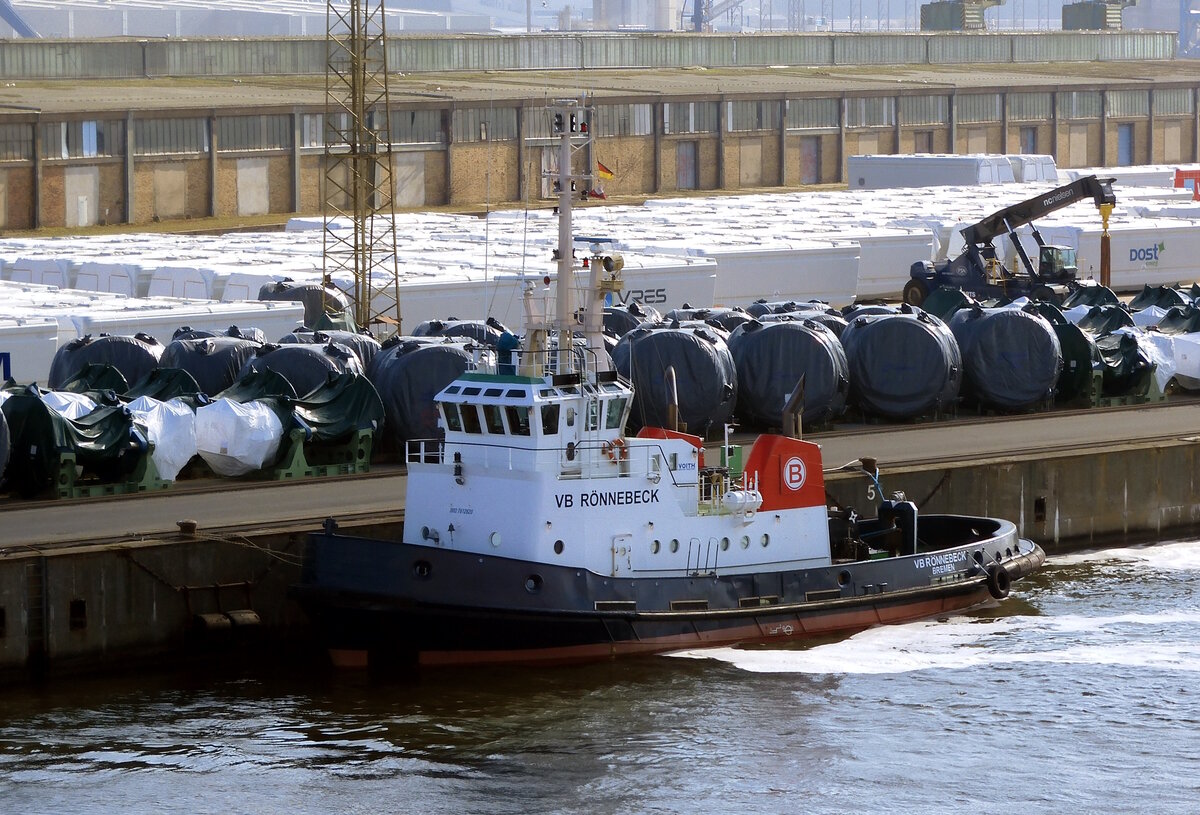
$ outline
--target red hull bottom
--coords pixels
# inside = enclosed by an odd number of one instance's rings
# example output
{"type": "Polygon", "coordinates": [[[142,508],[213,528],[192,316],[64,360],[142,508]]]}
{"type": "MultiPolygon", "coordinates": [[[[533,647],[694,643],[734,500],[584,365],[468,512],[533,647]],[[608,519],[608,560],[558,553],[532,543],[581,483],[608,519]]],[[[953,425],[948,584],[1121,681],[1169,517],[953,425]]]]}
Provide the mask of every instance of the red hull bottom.
{"type": "MultiPolygon", "coordinates": [[[[985,585],[980,585],[972,591],[894,604],[864,604],[854,608],[827,611],[761,622],[750,618],[735,625],[661,637],[535,649],[419,651],[416,655],[417,665],[430,667],[510,664],[543,665],[603,661],[622,657],[641,656],[699,648],[796,642],[839,634],[852,634],[875,626],[911,622],[978,606],[992,600],[985,585]]],[[[370,667],[371,661],[367,650],[331,649],[329,653],[335,667],[359,669],[370,667]]]]}

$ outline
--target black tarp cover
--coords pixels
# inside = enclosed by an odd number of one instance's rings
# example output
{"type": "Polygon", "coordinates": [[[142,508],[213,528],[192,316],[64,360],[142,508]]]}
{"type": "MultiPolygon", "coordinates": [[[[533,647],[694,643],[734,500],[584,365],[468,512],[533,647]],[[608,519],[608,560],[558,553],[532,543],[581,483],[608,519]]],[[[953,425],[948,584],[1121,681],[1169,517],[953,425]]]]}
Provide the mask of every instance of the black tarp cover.
{"type": "Polygon", "coordinates": [[[1031,301],[1023,307],[1023,311],[1040,316],[1051,324],[1056,326],[1071,323],[1067,319],[1060,307],[1046,301],[1031,301]]]}
{"type": "Polygon", "coordinates": [[[979,304],[974,299],[960,288],[949,286],[940,286],[926,297],[921,306],[924,310],[940,319],[947,323],[954,313],[961,309],[979,304]]]}
{"type": "Polygon", "coordinates": [[[613,351],[613,361],[618,372],[633,383],[635,390],[633,409],[630,416],[631,433],[644,426],[665,426],[667,421],[668,390],[666,372],[669,366],[675,370],[679,406],[678,415],[689,433],[704,436],[710,429],[722,427],[732,417],[737,397],[737,373],[729,347],[714,328],[703,326],[686,328],[639,328],[624,336],[613,351]]]}
{"type": "Polygon", "coordinates": [[[161,367],[150,372],[141,380],[122,393],[122,401],[130,402],[144,396],[163,402],[178,398],[185,400],[194,408],[197,396],[201,391],[194,377],[183,369],[161,367]]]}
{"type": "Polygon", "coordinates": [[[945,323],[919,309],[911,309],[905,313],[864,315],[850,321],[841,338],[847,357],[851,381],[850,400],[869,413],[889,418],[908,419],[951,408],[957,400],[962,379],[962,361],[957,342],[945,323]]]}
{"type": "Polygon", "coordinates": [[[331,341],[346,346],[355,352],[365,371],[371,360],[379,350],[381,343],[369,334],[333,329],[316,331],[301,329],[286,335],[279,340],[279,344],[303,343],[308,344],[324,344],[331,341]]]}
{"type": "Polygon", "coordinates": [[[1091,306],[1108,305],[1115,305],[1121,302],[1113,291],[1107,287],[1093,283],[1079,283],[1065,298],[1062,305],[1062,309],[1068,309],[1083,305],[1091,306]]]}
{"type": "Polygon", "coordinates": [[[363,368],[356,353],[346,346],[331,342],[323,345],[296,344],[282,345],[268,344],[260,347],[252,358],[245,364],[239,377],[250,371],[273,370],[283,375],[292,385],[298,395],[303,396],[325,383],[331,373],[338,374],[348,372],[362,374],[363,368]]]}
{"type": "Polygon", "coordinates": [[[224,336],[192,339],[179,338],[168,344],[160,359],[160,365],[165,368],[177,368],[187,371],[194,379],[201,392],[211,396],[228,388],[237,378],[242,369],[254,356],[262,344],[251,340],[237,337],[224,336]]]}
{"type": "Polygon", "coordinates": [[[70,379],[54,390],[64,391],[81,394],[106,391],[116,394],[124,393],[129,387],[128,383],[120,371],[112,365],[107,363],[87,363],[70,379]]]}
{"type": "Polygon", "coordinates": [[[1082,329],[1096,336],[1109,333],[1120,328],[1134,326],[1134,321],[1129,312],[1121,305],[1108,305],[1093,306],[1077,323],[1082,329]]]}
{"type": "Polygon", "coordinates": [[[10,450],[10,435],[7,421],[2,411],[0,411],[0,484],[3,483],[5,470],[8,461],[10,450]]]}
{"type": "Polygon", "coordinates": [[[869,303],[867,304],[852,304],[846,307],[842,311],[842,315],[848,323],[857,317],[874,315],[903,313],[901,306],[894,306],[878,303],[869,303]]]}
{"type": "Polygon", "coordinates": [[[765,299],[759,299],[745,308],[745,312],[756,319],[768,314],[777,314],[816,310],[825,310],[829,307],[827,303],[818,300],[802,301],[789,300],[785,301],[769,301],[765,299]]]}
{"type": "Polygon", "coordinates": [[[763,427],[782,427],[782,408],[803,375],[805,383],[801,419],[806,423],[825,423],[844,413],[849,386],[848,362],[840,342],[831,330],[813,320],[764,323],[753,320],[740,326],[731,333],[728,343],[737,371],[738,382],[737,415],[744,424],[763,427]]]}
{"type": "Polygon", "coordinates": [[[448,319],[450,320],[429,320],[419,324],[413,332],[414,337],[462,337],[496,348],[502,335],[509,330],[495,318],[489,318],[485,321],[448,319]]]}
{"type": "Polygon", "coordinates": [[[766,314],[757,319],[762,323],[810,320],[817,322],[829,329],[840,339],[842,333],[847,325],[846,319],[836,310],[828,309],[829,310],[791,312],[766,314]]]}
{"type": "Polygon", "coordinates": [[[626,304],[604,307],[603,331],[607,334],[618,339],[622,336],[645,322],[656,322],[662,319],[660,313],[652,306],[644,305],[637,301],[631,301],[626,304]]]}
{"type": "Polygon", "coordinates": [[[321,442],[343,442],[355,431],[369,429],[378,431],[384,422],[384,407],[373,385],[365,376],[353,373],[334,374],[322,385],[301,399],[293,400],[294,415],[306,432],[311,440],[321,442]]]}
{"type": "Polygon", "coordinates": [[[118,480],[132,471],[147,450],[144,438],[135,434],[132,414],[123,406],[103,406],[78,419],[69,420],[45,404],[38,388],[31,385],[12,395],[0,406],[9,427],[12,451],[6,472],[6,484],[12,489],[26,496],[36,495],[51,487],[61,454],[73,452],[84,473],[108,481],[118,480]]]}
{"type": "Polygon", "coordinates": [[[1134,311],[1140,310],[1153,306],[1157,306],[1165,310],[1175,306],[1189,305],[1192,301],[1190,296],[1177,289],[1167,286],[1152,286],[1147,284],[1129,303],[1129,308],[1134,311]]]}
{"type": "Polygon", "coordinates": [[[236,325],[232,325],[222,333],[207,330],[195,329],[185,326],[175,331],[172,336],[172,341],[179,340],[199,339],[215,337],[229,337],[250,340],[260,345],[265,343],[265,335],[261,328],[253,327],[243,329],[236,325]]]}
{"type": "Polygon", "coordinates": [[[1147,394],[1157,367],[1149,355],[1141,346],[1136,336],[1128,333],[1115,333],[1096,338],[1096,344],[1104,360],[1103,395],[1115,397],[1147,394]]]}
{"type": "Polygon", "coordinates": [[[461,339],[422,337],[399,337],[388,340],[367,369],[367,376],[375,386],[384,407],[386,418],[384,429],[387,443],[399,449],[406,440],[434,438],[439,435],[438,418],[434,397],[468,368],[473,356],[467,340],[461,339]]]}
{"type": "Polygon", "coordinates": [[[958,311],[950,321],[950,327],[960,347],[965,371],[964,391],[982,405],[1007,410],[1021,410],[1031,408],[1052,398],[1063,364],[1061,347],[1052,325],[1042,317],[1016,308],[985,309],[977,307],[958,311]]]}
{"type": "Polygon", "coordinates": [[[89,362],[110,364],[119,370],[127,382],[137,382],[148,371],[157,367],[165,346],[150,336],[140,332],[131,337],[102,334],[94,338],[90,335],[70,341],[59,348],[52,361],[47,383],[50,388],[57,389],[70,380],[89,362]]]}
{"type": "Polygon", "coordinates": [[[333,287],[323,287],[317,283],[305,284],[297,283],[289,279],[263,285],[260,289],[257,300],[262,301],[283,301],[300,302],[304,308],[304,325],[308,327],[320,327],[323,316],[343,314],[350,305],[349,298],[341,291],[333,287]]]}
{"type": "Polygon", "coordinates": [[[1096,345],[1095,337],[1068,321],[1053,324],[1063,357],[1063,366],[1056,385],[1055,401],[1063,404],[1086,398],[1091,394],[1094,373],[1102,371],[1104,361],[1096,345]]]}
{"type": "Polygon", "coordinates": [[[753,319],[743,308],[680,308],[672,310],[662,317],[665,322],[676,322],[685,323],[698,321],[718,327],[726,332],[732,332],[739,326],[753,319]]]}
{"type": "Polygon", "coordinates": [[[290,381],[280,373],[269,369],[255,371],[248,371],[227,388],[217,393],[211,395],[214,400],[223,398],[240,403],[272,397],[281,396],[294,399],[297,395],[290,381]]]}
{"type": "Polygon", "coordinates": [[[1200,309],[1193,305],[1177,306],[1170,308],[1158,322],[1157,328],[1160,333],[1167,334],[1180,334],[1200,332],[1200,309]]]}

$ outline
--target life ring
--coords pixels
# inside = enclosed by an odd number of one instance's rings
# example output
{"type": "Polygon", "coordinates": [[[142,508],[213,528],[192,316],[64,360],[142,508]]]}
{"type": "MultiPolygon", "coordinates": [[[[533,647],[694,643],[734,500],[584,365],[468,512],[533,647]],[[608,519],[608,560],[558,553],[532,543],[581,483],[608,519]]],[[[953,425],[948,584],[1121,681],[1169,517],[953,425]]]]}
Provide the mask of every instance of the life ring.
{"type": "Polygon", "coordinates": [[[988,590],[992,597],[998,600],[1004,599],[1009,595],[1011,587],[1011,578],[1007,570],[1001,564],[994,564],[987,570],[987,584],[988,590]]]}
{"type": "Polygon", "coordinates": [[[610,441],[605,441],[602,449],[611,462],[625,461],[628,457],[628,450],[623,438],[619,437],[610,441]]]}

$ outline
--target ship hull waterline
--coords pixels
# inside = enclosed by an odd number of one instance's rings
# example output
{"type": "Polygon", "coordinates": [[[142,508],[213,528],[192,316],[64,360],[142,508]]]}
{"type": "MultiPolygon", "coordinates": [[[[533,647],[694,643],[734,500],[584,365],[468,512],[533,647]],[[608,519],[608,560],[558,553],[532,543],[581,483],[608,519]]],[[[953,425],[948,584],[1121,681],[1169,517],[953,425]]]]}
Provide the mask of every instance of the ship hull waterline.
{"type": "Polygon", "coordinates": [[[1038,570],[1046,556],[1039,546],[1017,538],[1012,525],[1005,522],[987,539],[906,556],[841,563],[798,571],[731,575],[697,574],[681,577],[604,576],[574,568],[367,538],[320,533],[310,536],[303,581],[292,592],[316,625],[335,665],[346,667],[390,665],[556,664],[593,661],[698,648],[795,642],[854,633],[877,625],[904,623],[970,609],[1006,595],[1010,583],[1038,570]]]}

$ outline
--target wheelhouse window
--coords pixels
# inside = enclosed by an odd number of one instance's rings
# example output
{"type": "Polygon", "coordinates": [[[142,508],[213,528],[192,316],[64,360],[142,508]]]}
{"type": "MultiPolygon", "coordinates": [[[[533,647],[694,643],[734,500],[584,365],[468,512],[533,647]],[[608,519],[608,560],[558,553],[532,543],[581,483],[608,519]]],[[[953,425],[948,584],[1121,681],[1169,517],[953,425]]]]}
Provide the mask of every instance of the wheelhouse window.
{"type": "Polygon", "coordinates": [[[510,430],[514,435],[525,436],[530,436],[529,408],[526,406],[507,406],[505,410],[510,430]]]}
{"type": "Polygon", "coordinates": [[[458,405],[453,403],[447,403],[441,405],[443,412],[445,425],[448,430],[458,432],[463,429],[458,409],[458,405]]]}
{"type": "Polygon", "coordinates": [[[625,398],[619,398],[608,401],[607,406],[605,424],[605,429],[615,429],[620,428],[626,402],[625,398]]]}
{"type": "Polygon", "coordinates": [[[476,406],[465,404],[461,406],[461,414],[463,426],[467,433],[478,434],[482,434],[482,427],[479,418],[476,406]]]}
{"type": "Polygon", "coordinates": [[[487,429],[489,433],[497,435],[505,435],[505,429],[501,407],[497,405],[488,404],[482,406],[487,429]]]}
{"type": "Polygon", "coordinates": [[[560,406],[557,404],[545,404],[541,406],[541,413],[542,433],[545,435],[556,435],[559,431],[560,406]]]}

